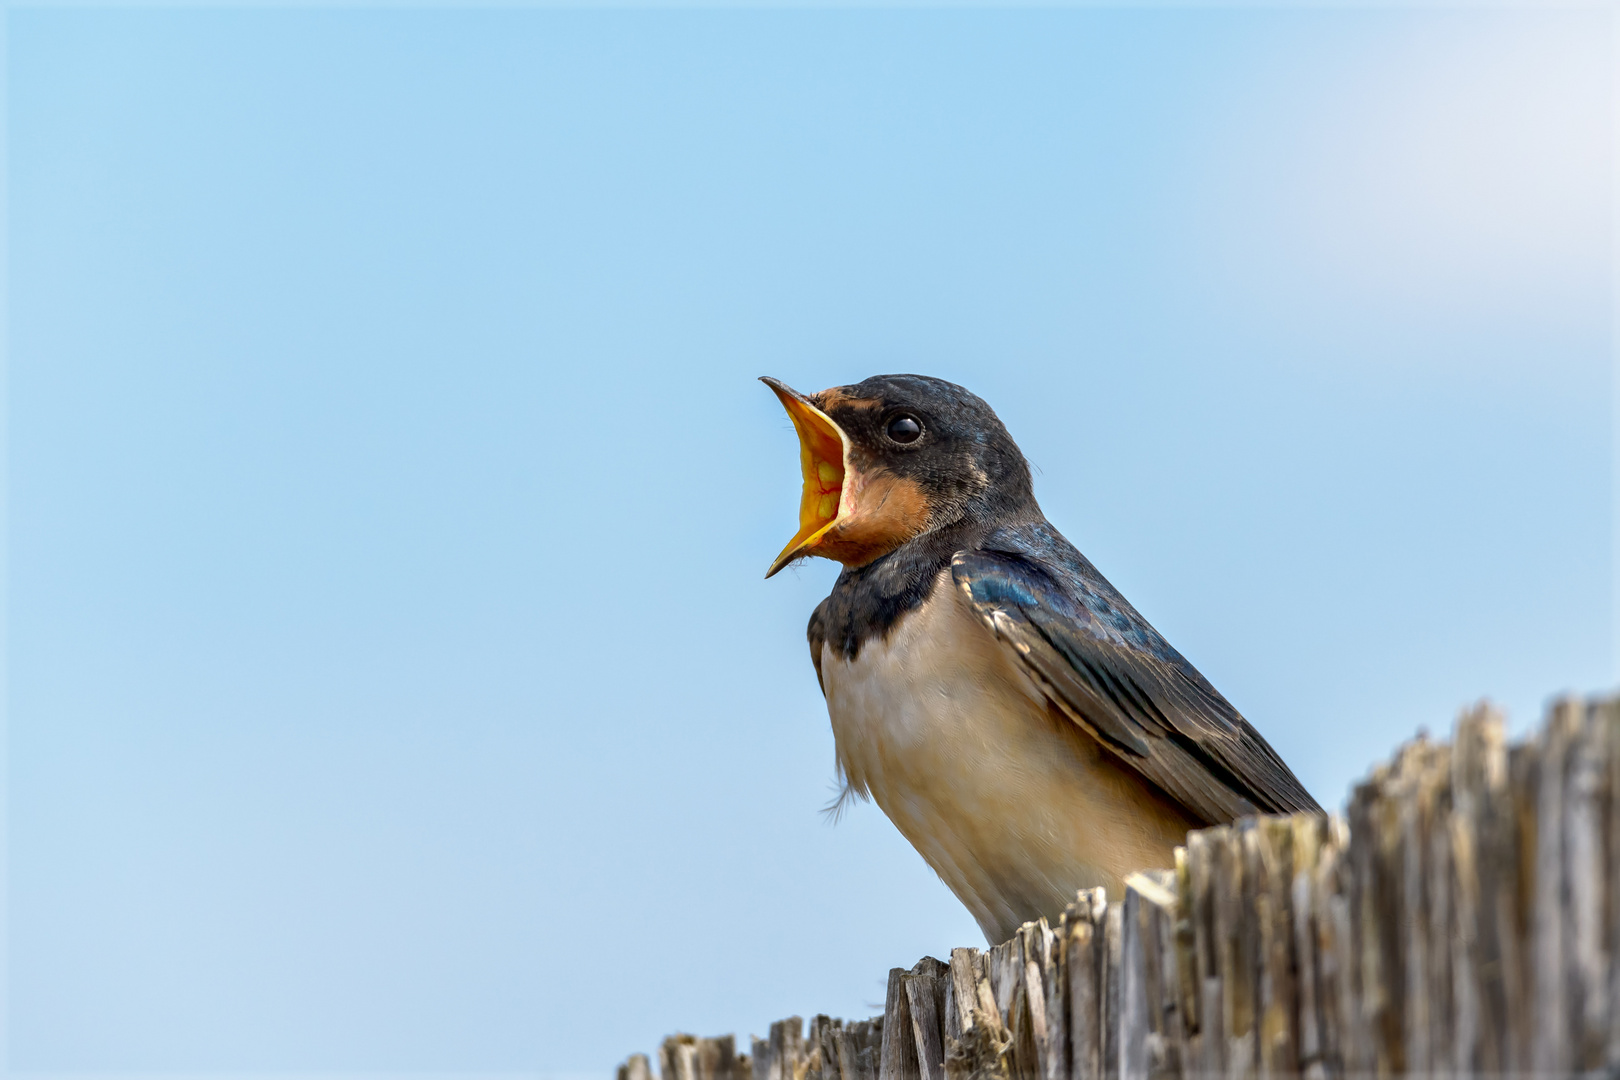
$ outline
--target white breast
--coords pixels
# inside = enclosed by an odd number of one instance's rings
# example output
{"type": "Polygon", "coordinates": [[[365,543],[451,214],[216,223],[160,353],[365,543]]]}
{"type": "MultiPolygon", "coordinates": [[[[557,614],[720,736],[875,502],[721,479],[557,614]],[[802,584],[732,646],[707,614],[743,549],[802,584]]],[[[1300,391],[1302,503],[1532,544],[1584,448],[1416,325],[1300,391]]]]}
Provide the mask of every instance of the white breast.
{"type": "Polygon", "coordinates": [[[1022,922],[1043,914],[1054,918],[1079,888],[1104,885],[1117,894],[1123,875],[1137,869],[1171,865],[1173,845],[1183,842],[1189,820],[1131,770],[1118,765],[1087,733],[1053,710],[1010,649],[996,641],[952,583],[947,569],[924,605],[905,616],[883,641],[868,640],[852,662],[823,645],[822,678],[841,766],[855,790],[868,793],[970,910],[992,944],[1007,939],[1022,922]]]}

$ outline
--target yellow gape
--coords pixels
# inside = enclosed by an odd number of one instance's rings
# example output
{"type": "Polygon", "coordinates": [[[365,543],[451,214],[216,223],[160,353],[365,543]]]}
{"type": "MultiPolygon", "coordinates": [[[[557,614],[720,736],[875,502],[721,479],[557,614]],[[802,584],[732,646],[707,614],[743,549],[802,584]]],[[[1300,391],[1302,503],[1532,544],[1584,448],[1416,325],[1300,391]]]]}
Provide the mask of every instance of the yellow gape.
{"type": "Polygon", "coordinates": [[[795,558],[808,552],[838,520],[846,471],[847,439],[839,427],[824,413],[799,394],[775,380],[766,380],[778,397],[791,418],[800,440],[800,455],[803,485],[799,515],[800,528],[773,562],[766,576],[772,576],[795,558]]]}

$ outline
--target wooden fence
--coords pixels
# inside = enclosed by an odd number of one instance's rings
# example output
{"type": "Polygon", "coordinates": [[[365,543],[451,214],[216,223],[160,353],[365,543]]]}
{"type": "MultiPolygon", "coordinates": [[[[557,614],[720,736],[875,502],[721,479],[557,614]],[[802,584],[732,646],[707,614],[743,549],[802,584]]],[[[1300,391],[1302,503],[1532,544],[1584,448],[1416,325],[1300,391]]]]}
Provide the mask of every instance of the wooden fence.
{"type": "MultiPolygon", "coordinates": [[[[1081,893],[1056,924],[1026,923],[1014,939],[987,950],[954,948],[947,964],[931,957],[890,972],[884,1016],[855,1022],[789,1017],[739,1055],[732,1038],[673,1036],[658,1051],[663,1080],[933,1080],[1000,1077],[1046,1080],[1169,1080],[1176,1077],[1309,1078],[1620,1073],[1620,756],[1620,700],[1556,703],[1538,734],[1510,748],[1500,718],[1483,707],[1461,717],[1451,745],[1418,738],[1354,789],[1345,820],[1306,815],[1256,818],[1191,834],[1172,868],[1136,874],[1116,903],[1097,890],[1081,893]]],[[[637,1054],[619,1069],[620,1080],[651,1080],[651,1063],[637,1054]]]]}

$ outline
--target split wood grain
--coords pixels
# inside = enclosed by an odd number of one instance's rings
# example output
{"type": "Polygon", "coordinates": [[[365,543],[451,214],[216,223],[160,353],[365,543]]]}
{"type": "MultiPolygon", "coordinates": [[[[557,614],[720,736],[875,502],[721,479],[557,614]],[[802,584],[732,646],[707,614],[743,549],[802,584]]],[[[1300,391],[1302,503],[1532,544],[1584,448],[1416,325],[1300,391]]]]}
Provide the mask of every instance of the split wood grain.
{"type": "MultiPolygon", "coordinates": [[[[1192,833],[1169,869],[1134,874],[1114,903],[1099,890],[1082,891],[1054,923],[1029,922],[1009,941],[890,971],[884,1015],[852,1023],[817,1015],[805,1037],[798,1017],[779,1022],[743,1056],[730,1038],[670,1037],[656,1055],[662,1080],[1284,1080],[1414,1077],[1453,1080],[1482,1075],[1620,1072],[1620,700],[1557,702],[1536,734],[1509,747],[1501,717],[1484,706],[1463,713],[1450,744],[1419,736],[1353,788],[1343,820],[1311,815],[1249,819],[1192,833]]],[[[619,1067],[619,1080],[651,1080],[651,1062],[638,1054],[619,1067]]]]}

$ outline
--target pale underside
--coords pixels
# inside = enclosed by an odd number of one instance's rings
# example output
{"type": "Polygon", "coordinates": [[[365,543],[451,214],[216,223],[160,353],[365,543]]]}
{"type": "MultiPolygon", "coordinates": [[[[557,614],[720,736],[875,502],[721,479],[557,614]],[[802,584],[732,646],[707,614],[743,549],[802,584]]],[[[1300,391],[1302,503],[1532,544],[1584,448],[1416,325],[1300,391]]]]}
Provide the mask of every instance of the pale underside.
{"type": "Polygon", "coordinates": [[[1118,898],[1124,877],[1137,869],[1171,866],[1174,849],[1197,822],[1053,707],[1008,647],[994,638],[951,582],[946,569],[926,604],[901,619],[884,641],[868,640],[852,663],[824,644],[821,673],[841,768],[854,791],[868,793],[970,911],[991,943],[1007,940],[1021,923],[1042,914],[1054,919],[1080,888],[1103,886],[1118,898]]]}

